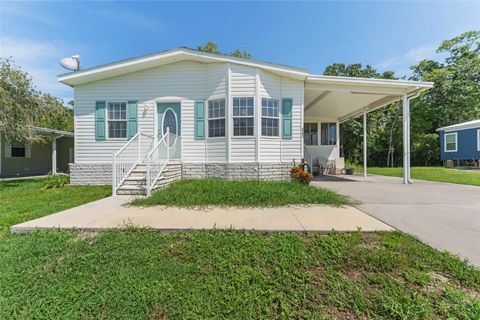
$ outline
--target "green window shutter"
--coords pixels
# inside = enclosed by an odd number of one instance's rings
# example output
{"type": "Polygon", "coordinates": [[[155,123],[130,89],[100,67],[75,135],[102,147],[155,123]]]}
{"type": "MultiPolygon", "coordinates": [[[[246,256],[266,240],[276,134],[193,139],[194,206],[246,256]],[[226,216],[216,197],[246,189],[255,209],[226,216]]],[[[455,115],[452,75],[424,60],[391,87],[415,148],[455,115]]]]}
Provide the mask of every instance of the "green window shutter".
{"type": "Polygon", "coordinates": [[[292,139],[292,99],[288,98],[284,98],[283,100],[282,98],[282,138],[285,139],[292,139]]]}
{"type": "Polygon", "coordinates": [[[128,101],[128,139],[131,139],[137,132],[137,116],[138,110],[137,105],[137,101],[128,101]]]}
{"type": "Polygon", "coordinates": [[[195,140],[204,140],[205,138],[205,101],[196,101],[195,104],[194,116],[194,120],[195,140]]]}
{"type": "Polygon", "coordinates": [[[106,123],[105,118],[106,106],[106,102],[104,101],[97,101],[96,103],[95,120],[95,136],[96,140],[105,140],[106,136],[106,127],[105,129],[106,123]]]}

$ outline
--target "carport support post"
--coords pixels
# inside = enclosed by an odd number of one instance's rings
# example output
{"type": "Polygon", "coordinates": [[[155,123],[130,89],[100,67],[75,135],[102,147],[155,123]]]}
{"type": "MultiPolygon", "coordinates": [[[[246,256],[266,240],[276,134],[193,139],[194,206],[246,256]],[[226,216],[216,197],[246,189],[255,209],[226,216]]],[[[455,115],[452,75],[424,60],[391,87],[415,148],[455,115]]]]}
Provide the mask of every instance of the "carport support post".
{"type": "Polygon", "coordinates": [[[411,183],[410,174],[410,113],[409,100],[407,96],[408,95],[404,95],[402,99],[403,123],[403,146],[404,150],[403,155],[403,176],[404,184],[411,183]]]}
{"type": "Polygon", "coordinates": [[[363,117],[363,176],[366,180],[367,176],[367,114],[366,110],[364,110],[363,117]]]}
{"type": "Polygon", "coordinates": [[[54,138],[52,141],[52,175],[55,175],[57,172],[57,152],[56,137],[54,137],[54,138]]]}

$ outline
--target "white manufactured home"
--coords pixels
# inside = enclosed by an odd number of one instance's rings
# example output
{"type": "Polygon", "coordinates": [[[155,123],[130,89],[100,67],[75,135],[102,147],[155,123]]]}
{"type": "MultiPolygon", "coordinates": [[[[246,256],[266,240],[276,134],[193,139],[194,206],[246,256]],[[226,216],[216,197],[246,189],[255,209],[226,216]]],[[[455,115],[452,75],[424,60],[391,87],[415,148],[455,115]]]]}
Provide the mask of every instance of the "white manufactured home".
{"type": "Polygon", "coordinates": [[[335,161],[339,156],[339,124],[396,101],[404,101],[405,181],[409,180],[409,100],[430,87],[432,83],[397,80],[365,79],[312,75],[307,70],[276,64],[180,48],[60,75],[59,81],[74,88],[75,150],[75,163],[70,165],[71,181],[75,184],[113,184],[114,193],[146,193],[175,179],[210,177],[234,179],[287,179],[293,161],[299,162],[303,158],[312,163],[335,161]]]}

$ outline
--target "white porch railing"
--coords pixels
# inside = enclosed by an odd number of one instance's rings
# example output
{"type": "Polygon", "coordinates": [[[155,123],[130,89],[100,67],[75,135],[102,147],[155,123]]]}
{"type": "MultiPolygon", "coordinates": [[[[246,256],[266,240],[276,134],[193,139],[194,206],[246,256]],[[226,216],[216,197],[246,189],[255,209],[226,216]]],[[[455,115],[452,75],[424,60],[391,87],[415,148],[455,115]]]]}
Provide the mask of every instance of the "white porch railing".
{"type": "Polygon", "coordinates": [[[164,172],[166,167],[170,160],[181,160],[181,136],[171,133],[169,128],[167,126],[167,131],[154,147],[151,149],[146,158],[146,179],[147,195],[150,195],[162,173],[164,172]]]}
{"type": "Polygon", "coordinates": [[[309,173],[313,174],[314,159],[312,155],[306,147],[304,145],[304,158],[307,163],[309,166],[311,172],[309,173]]]}
{"type": "Polygon", "coordinates": [[[147,146],[147,154],[153,143],[153,137],[148,135],[144,134],[139,130],[124,146],[113,154],[112,173],[112,194],[116,195],[117,188],[122,184],[138,163],[144,160],[145,151],[143,154],[142,152],[142,143],[147,146]],[[147,143],[145,143],[144,139],[147,139],[147,143]],[[151,143],[148,143],[149,139],[151,143]]]}
{"type": "Polygon", "coordinates": [[[165,169],[168,162],[168,149],[165,142],[168,136],[168,129],[166,134],[164,135],[152,149],[148,154],[146,158],[146,181],[147,195],[149,195],[157,182],[161,174],[165,169]]]}

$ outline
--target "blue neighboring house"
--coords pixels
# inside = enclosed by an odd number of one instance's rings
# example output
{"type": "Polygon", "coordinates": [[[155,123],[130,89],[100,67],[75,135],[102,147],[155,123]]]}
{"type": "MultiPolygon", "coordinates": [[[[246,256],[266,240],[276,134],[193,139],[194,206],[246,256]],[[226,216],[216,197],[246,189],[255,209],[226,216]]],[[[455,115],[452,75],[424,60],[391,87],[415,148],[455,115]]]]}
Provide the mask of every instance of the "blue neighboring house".
{"type": "Polygon", "coordinates": [[[476,162],[476,164],[480,165],[480,119],[477,120],[466,122],[437,129],[440,135],[441,159],[444,163],[448,160],[467,160],[476,162]]]}

